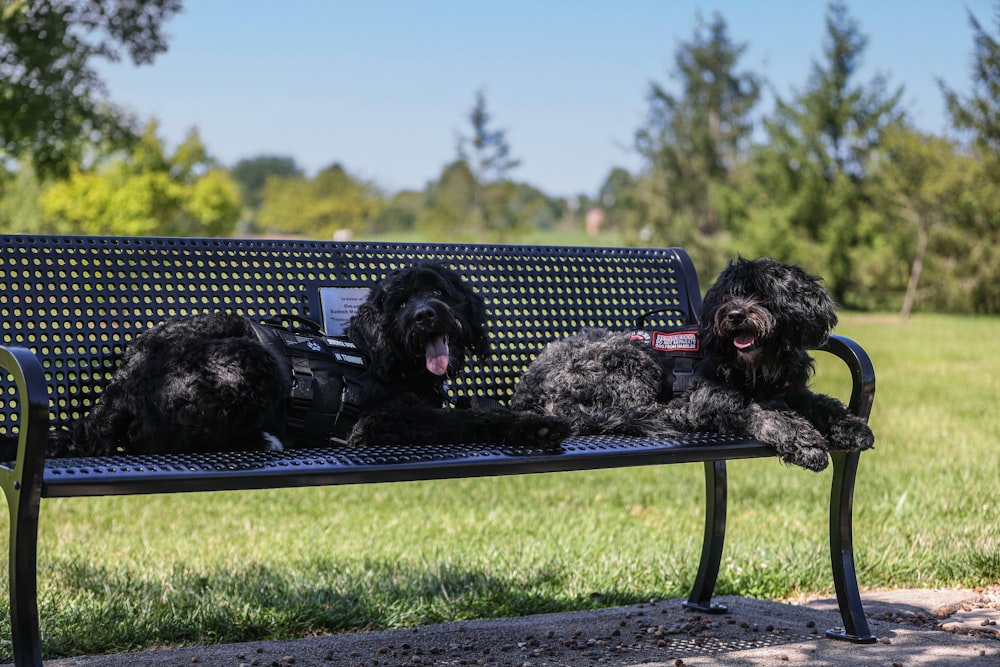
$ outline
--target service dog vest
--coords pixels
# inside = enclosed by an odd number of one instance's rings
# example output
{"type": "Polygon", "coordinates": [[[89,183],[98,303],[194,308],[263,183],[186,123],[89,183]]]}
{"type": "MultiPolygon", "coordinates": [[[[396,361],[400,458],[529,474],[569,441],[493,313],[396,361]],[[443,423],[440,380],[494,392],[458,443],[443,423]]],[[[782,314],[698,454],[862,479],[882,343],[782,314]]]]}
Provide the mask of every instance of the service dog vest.
{"type": "Polygon", "coordinates": [[[363,398],[362,377],[366,367],[365,361],[353,343],[344,337],[336,337],[323,335],[314,322],[293,318],[305,325],[309,330],[291,330],[275,320],[251,324],[259,341],[279,358],[287,359],[291,374],[290,392],[285,409],[286,438],[291,446],[325,446],[332,439],[344,444],[361,411],[363,398]]]}
{"type": "Polygon", "coordinates": [[[660,327],[646,327],[646,318],[655,313],[648,313],[638,318],[635,330],[628,332],[628,337],[639,344],[649,348],[660,363],[665,372],[664,385],[661,398],[669,400],[671,396],[688,391],[691,387],[697,363],[705,357],[700,344],[699,325],[687,325],[660,327]]]}

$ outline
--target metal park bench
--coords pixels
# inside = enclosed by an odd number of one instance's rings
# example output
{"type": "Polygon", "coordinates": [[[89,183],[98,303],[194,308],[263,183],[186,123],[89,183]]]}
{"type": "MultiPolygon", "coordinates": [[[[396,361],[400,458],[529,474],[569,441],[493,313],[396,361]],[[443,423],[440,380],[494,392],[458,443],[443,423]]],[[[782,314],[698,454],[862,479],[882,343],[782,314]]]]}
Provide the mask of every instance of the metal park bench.
{"type": "MultiPolygon", "coordinates": [[[[439,259],[457,270],[484,296],[490,309],[495,356],[468,369],[451,386],[455,396],[508,401],[519,376],[546,342],[589,326],[628,329],[640,315],[660,309],[667,324],[695,323],[701,298],[695,267],[683,249],[607,248],[210,239],[27,236],[3,235],[0,242],[0,448],[9,460],[0,463],[0,482],[10,510],[10,617],[14,658],[18,667],[43,664],[37,598],[37,540],[42,498],[148,494],[390,482],[499,475],[560,472],[691,462],[704,464],[706,516],[701,562],[685,606],[706,612],[726,611],[711,601],[721,562],[726,523],[728,460],[775,457],[774,449],[764,444],[705,433],[663,442],[610,436],[568,438],[558,452],[490,448],[471,443],[415,448],[369,446],[222,454],[46,459],[49,430],[62,428],[87,411],[99,395],[127,344],[142,330],[170,317],[211,310],[230,310],[253,317],[286,314],[321,320],[325,289],[368,287],[391,270],[423,258],[439,259]]],[[[859,595],[852,547],[852,506],[859,452],[834,452],[829,525],[832,575],[844,627],[828,630],[829,636],[861,643],[873,642],[859,595]]],[[[874,372],[868,356],[858,344],[835,334],[825,349],[846,362],[852,377],[851,410],[867,419],[874,397],[874,372]]]]}

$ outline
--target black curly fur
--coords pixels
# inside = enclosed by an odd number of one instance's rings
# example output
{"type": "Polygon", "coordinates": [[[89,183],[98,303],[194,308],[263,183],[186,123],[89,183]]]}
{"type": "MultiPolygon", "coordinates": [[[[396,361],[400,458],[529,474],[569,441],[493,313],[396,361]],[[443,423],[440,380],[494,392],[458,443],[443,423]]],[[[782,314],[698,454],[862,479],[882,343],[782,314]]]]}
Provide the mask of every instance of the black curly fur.
{"type": "Polygon", "coordinates": [[[350,321],[347,336],[364,353],[372,381],[370,399],[379,400],[382,394],[412,393],[429,403],[440,405],[443,385],[465,367],[467,360],[474,355],[485,360],[490,354],[485,301],[454,272],[432,263],[419,263],[406,270],[393,273],[371,289],[367,298],[350,321]],[[435,376],[428,372],[425,363],[426,345],[432,339],[441,336],[448,338],[448,351],[451,358],[446,375],[435,376]]]}
{"type": "Polygon", "coordinates": [[[632,344],[621,332],[592,329],[548,345],[532,363],[519,384],[511,406],[568,419],[576,434],[614,434],[669,438],[686,432],[707,431],[751,438],[772,445],[785,462],[818,471],[828,466],[828,451],[835,449],[868,449],[875,440],[866,422],[852,414],[838,399],[812,393],[807,387],[815,365],[807,350],[823,346],[837,321],[834,303],[820,281],[797,266],[765,258],[750,260],[732,260],[706,294],[700,313],[700,338],[706,357],[700,362],[690,391],[669,400],[661,367],[649,347],[632,344]]]}
{"type": "Polygon", "coordinates": [[[819,472],[828,465],[828,451],[835,449],[868,450],[875,439],[866,422],[851,413],[839,400],[811,392],[807,385],[815,367],[808,350],[822,346],[838,321],[833,301],[817,276],[810,275],[800,267],[765,258],[750,260],[740,258],[729,263],[706,294],[701,309],[701,341],[707,357],[699,364],[691,392],[670,403],[670,416],[685,429],[711,431],[750,437],[774,446],[783,461],[819,472]]]}
{"type": "MultiPolygon", "coordinates": [[[[290,362],[259,342],[248,320],[237,315],[215,312],[171,320],[143,332],[124,353],[122,363],[88,415],[77,422],[70,431],[53,435],[49,455],[63,456],[257,450],[275,448],[285,435],[285,409],[291,386],[290,362]]],[[[560,419],[497,409],[444,409],[445,383],[459,373],[471,357],[486,358],[490,353],[485,302],[453,270],[427,261],[395,272],[374,287],[349,324],[348,334],[366,360],[361,415],[347,439],[352,446],[365,443],[411,445],[459,443],[500,444],[547,448],[557,446],[568,430],[560,419]],[[429,349],[438,351],[436,372],[430,372],[429,349]]]]}
{"type": "Polygon", "coordinates": [[[575,335],[548,344],[533,361],[519,382],[511,402],[512,408],[561,417],[569,421],[573,433],[577,435],[627,435],[657,437],[672,437],[682,432],[666,415],[660,402],[664,397],[664,370],[648,346],[631,341],[624,333],[597,328],[588,328],[575,335]]]}
{"type": "Polygon", "coordinates": [[[434,263],[423,263],[403,272],[391,275],[373,289],[350,323],[347,333],[369,361],[369,392],[365,399],[365,410],[348,438],[349,444],[475,443],[548,448],[555,448],[569,432],[564,420],[528,412],[477,408],[455,409],[443,408],[444,383],[458,374],[471,356],[486,359],[490,353],[485,302],[457,274],[434,263]],[[447,374],[439,376],[428,373],[425,356],[428,341],[446,336],[451,359],[447,374]]]}

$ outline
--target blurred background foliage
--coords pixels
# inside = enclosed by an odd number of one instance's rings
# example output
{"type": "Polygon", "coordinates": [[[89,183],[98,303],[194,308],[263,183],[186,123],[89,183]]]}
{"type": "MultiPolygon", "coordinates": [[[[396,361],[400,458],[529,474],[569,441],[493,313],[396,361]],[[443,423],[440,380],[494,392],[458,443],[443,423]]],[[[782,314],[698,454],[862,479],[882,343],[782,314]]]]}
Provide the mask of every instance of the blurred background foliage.
{"type": "Polygon", "coordinates": [[[611,165],[600,191],[556,198],[516,178],[519,161],[481,91],[475,91],[452,162],[421,190],[389,192],[337,162],[309,175],[289,155],[251,155],[230,166],[217,163],[193,127],[185,141],[171,152],[157,132],[157,121],[140,122],[112,104],[93,66],[98,59],[119,60],[125,53],[137,64],[147,63],[168,48],[159,27],[181,8],[181,0],[7,0],[0,9],[0,231],[71,234],[288,236],[310,238],[683,245],[706,278],[714,275],[730,257],[766,255],[803,265],[822,276],[840,304],[851,309],[975,313],[1000,313],[1000,3],[990,27],[970,12],[971,95],[962,96],[940,83],[953,128],[947,137],[916,130],[900,101],[904,91],[882,75],[858,80],[868,38],[843,1],[827,5],[824,46],[806,81],[765,115],[757,108],[767,80],[741,63],[747,44],[733,42],[723,15],[699,20],[690,38],[677,44],[666,80],[648,85],[646,117],[635,131],[633,148],[643,159],[636,173],[611,165]]]}

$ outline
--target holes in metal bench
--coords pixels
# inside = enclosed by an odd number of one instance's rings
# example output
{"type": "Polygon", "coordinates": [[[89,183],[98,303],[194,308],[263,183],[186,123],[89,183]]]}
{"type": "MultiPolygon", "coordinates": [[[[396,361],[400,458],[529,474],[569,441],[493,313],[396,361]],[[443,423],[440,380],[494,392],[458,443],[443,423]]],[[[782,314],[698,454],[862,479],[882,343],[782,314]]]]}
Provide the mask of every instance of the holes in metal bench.
{"type": "MultiPolygon", "coordinates": [[[[139,331],[169,317],[222,308],[256,317],[289,314],[318,317],[318,287],[367,285],[391,271],[425,258],[442,260],[463,274],[483,295],[493,316],[494,355],[455,380],[455,393],[507,399],[518,377],[545,343],[587,326],[633,327],[636,316],[662,307],[676,307],[675,320],[684,319],[687,305],[677,287],[677,272],[671,251],[643,249],[603,249],[377,243],[286,242],[219,239],[169,239],[0,236],[0,342],[34,348],[45,360],[47,380],[58,403],[52,406],[54,425],[61,426],[89,408],[113,371],[122,352],[139,331]]],[[[7,400],[0,404],[0,435],[9,435],[15,412],[7,400]]]]}

